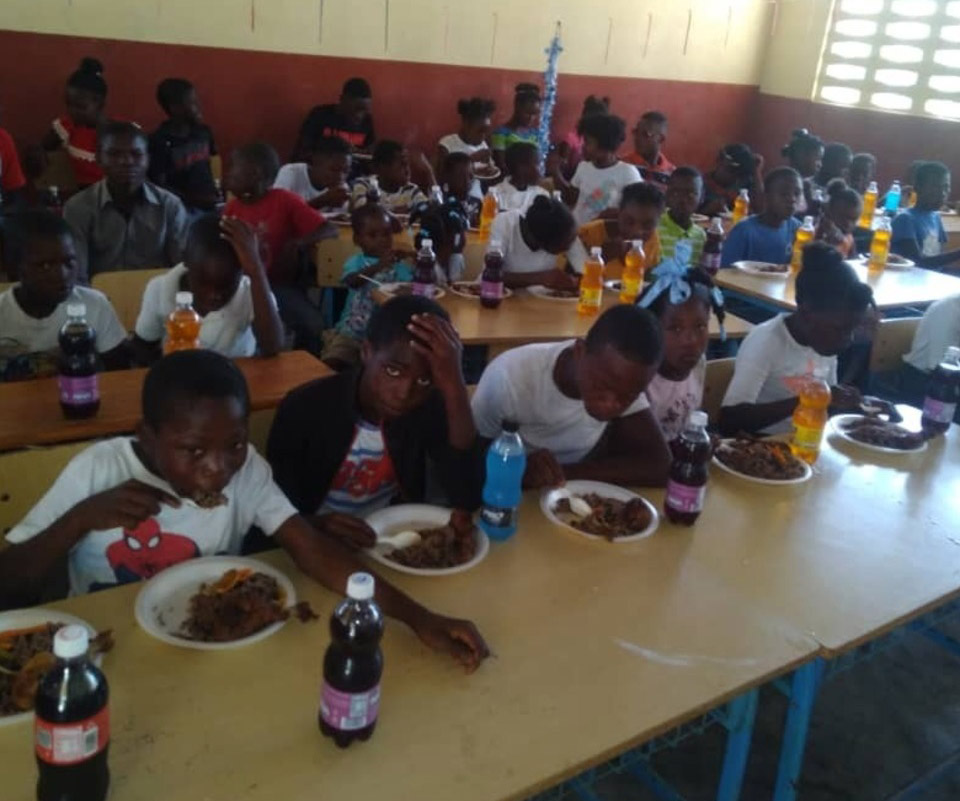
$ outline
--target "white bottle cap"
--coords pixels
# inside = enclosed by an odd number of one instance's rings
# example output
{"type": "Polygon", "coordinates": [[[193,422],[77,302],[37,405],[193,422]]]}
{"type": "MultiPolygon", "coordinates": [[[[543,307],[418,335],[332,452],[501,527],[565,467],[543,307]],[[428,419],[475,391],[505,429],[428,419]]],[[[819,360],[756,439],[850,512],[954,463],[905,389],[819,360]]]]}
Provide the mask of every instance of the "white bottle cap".
{"type": "Polygon", "coordinates": [[[175,296],[175,301],[177,305],[188,305],[192,306],[193,300],[193,293],[184,291],[178,291],[175,296]]]}
{"type": "Polygon", "coordinates": [[[488,251],[497,250],[495,251],[500,251],[502,248],[501,242],[495,239],[491,239],[488,247],[488,251]]]}
{"type": "Polygon", "coordinates": [[[431,239],[426,238],[421,240],[421,248],[432,248],[433,242],[431,239]]]}
{"type": "Polygon", "coordinates": [[[819,366],[814,367],[812,374],[814,378],[825,380],[827,379],[829,372],[828,368],[822,365],[817,365],[819,366]]]}
{"type": "Polygon", "coordinates": [[[89,633],[85,626],[73,624],[65,626],[57,631],[54,638],[53,652],[56,657],[63,659],[72,659],[82,656],[87,652],[89,644],[89,633]]]}
{"type": "Polygon", "coordinates": [[[705,428],[708,424],[708,416],[707,412],[700,410],[690,411],[688,423],[690,427],[705,428]]]}
{"type": "Polygon", "coordinates": [[[643,240],[638,239],[636,240],[632,240],[632,247],[637,250],[643,251],[644,244],[643,240]]]}
{"type": "Polygon", "coordinates": [[[722,219],[716,216],[711,218],[711,226],[722,226],[722,219]]]}
{"type": "Polygon", "coordinates": [[[84,304],[78,303],[76,304],[68,304],[66,309],[68,317],[86,317],[86,308],[84,304]]]}
{"type": "Polygon", "coordinates": [[[813,216],[805,216],[803,219],[803,227],[813,227],[813,216]]]}
{"type": "Polygon", "coordinates": [[[56,185],[49,185],[48,190],[53,194],[57,194],[58,192],[58,186],[56,185]]]}
{"type": "Polygon", "coordinates": [[[369,600],[374,597],[375,583],[374,577],[371,574],[363,572],[358,572],[351,575],[348,580],[347,591],[347,596],[352,599],[357,600],[369,600]]]}
{"type": "Polygon", "coordinates": [[[601,258],[602,254],[602,247],[591,247],[590,252],[591,257],[597,259],[601,258]]]}
{"type": "Polygon", "coordinates": [[[745,188],[743,188],[739,190],[739,196],[745,198],[749,198],[749,190],[745,188]]]}

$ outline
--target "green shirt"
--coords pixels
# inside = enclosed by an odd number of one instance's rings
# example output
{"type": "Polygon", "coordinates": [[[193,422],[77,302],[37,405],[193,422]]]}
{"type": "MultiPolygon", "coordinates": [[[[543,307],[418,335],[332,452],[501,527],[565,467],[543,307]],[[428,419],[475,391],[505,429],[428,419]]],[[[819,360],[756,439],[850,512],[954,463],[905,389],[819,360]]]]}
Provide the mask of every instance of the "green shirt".
{"type": "Polygon", "coordinates": [[[689,240],[691,247],[691,267],[699,264],[703,247],[706,241],[706,231],[699,225],[693,222],[688,229],[684,229],[674,221],[668,211],[661,216],[657,231],[659,236],[663,260],[674,258],[676,242],[682,239],[689,240]]]}

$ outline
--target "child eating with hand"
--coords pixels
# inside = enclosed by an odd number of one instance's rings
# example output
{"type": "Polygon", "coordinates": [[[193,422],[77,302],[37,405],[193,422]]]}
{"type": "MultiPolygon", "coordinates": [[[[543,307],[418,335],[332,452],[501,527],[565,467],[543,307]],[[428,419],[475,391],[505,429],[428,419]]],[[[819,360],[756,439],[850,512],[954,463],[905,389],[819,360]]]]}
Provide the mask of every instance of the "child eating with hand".
{"type": "Polygon", "coordinates": [[[304,199],[311,207],[318,210],[327,217],[346,214],[350,196],[350,188],[347,182],[351,167],[351,146],[344,140],[334,135],[318,139],[310,155],[309,163],[293,162],[279,168],[273,187],[290,191],[304,199]]]}
{"type": "Polygon", "coordinates": [[[766,203],[764,211],[741,220],[729,233],[723,245],[721,255],[721,267],[728,267],[741,260],[747,260],[778,264],[789,264],[793,241],[800,222],[795,216],[803,197],[803,186],[799,173],[791,167],[781,167],[768,172],[764,182],[766,203]]]}
{"type": "Polygon", "coordinates": [[[230,358],[250,357],[256,354],[266,357],[277,355],[283,344],[283,328],[258,250],[256,236],[249,224],[234,218],[223,218],[211,213],[197,219],[190,228],[183,262],[149,281],[144,292],[141,309],[136,322],[133,346],[140,364],[147,365],[160,357],[162,344],[166,337],[166,321],[176,306],[176,295],[183,290],[193,295],[193,307],[202,318],[199,340],[201,347],[215,351],[230,358]]]}
{"type": "Polygon", "coordinates": [[[527,142],[518,142],[511,145],[506,149],[504,159],[508,177],[487,191],[494,193],[500,212],[514,210],[525,211],[538,195],[548,196],[547,190],[540,186],[539,149],[537,145],[527,142]]]}
{"type": "Polygon", "coordinates": [[[680,242],[687,242],[690,247],[689,264],[698,266],[707,235],[704,229],[693,221],[693,215],[700,204],[703,192],[703,179],[696,167],[682,166],[675,169],[667,180],[665,197],[667,212],[660,217],[657,233],[663,259],[674,259],[676,245],[680,242]]]}
{"type": "MultiPolygon", "coordinates": [[[[371,164],[373,172],[377,179],[379,192],[379,204],[393,214],[407,214],[413,206],[428,199],[420,187],[411,181],[411,169],[409,155],[406,147],[399,142],[391,140],[382,140],[374,147],[371,164]]],[[[354,183],[350,203],[351,209],[356,209],[367,203],[371,184],[368,178],[360,178],[354,183]]]]}

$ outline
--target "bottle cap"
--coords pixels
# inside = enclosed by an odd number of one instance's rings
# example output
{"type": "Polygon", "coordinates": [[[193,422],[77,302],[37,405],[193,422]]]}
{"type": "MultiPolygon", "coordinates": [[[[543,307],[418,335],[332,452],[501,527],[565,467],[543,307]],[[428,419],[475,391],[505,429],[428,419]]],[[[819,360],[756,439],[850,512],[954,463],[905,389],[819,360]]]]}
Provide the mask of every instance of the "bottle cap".
{"type": "Polygon", "coordinates": [[[601,258],[602,254],[602,247],[591,247],[590,252],[591,257],[597,259],[601,258]]]}
{"type": "Polygon", "coordinates": [[[867,192],[874,192],[874,193],[878,192],[878,185],[876,181],[871,181],[868,186],[867,192]]]}
{"type": "Polygon", "coordinates": [[[85,626],[73,624],[65,626],[57,631],[54,637],[53,651],[55,656],[62,659],[72,659],[82,656],[87,652],[89,644],[89,633],[85,626]]]}
{"type": "Polygon", "coordinates": [[[700,410],[690,411],[688,423],[690,427],[705,428],[708,424],[708,414],[704,411],[700,410]]]}
{"type": "Polygon", "coordinates": [[[805,216],[803,219],[803,227],[813,227],[813,216],[805,216]]]}
{"type": "Polygon", "coordinates": [[[421,240],[421,248],[432,248],[433,242],[430,238],[425,238],[421,240]]]}
{"type": "Polygon", "coordinates": [[[488,246],[488,251],[502,251],[502,246],[500,240],[491,239],[488,246]]]}
{"type": "Polygon", "coordinates": [[[722,219],[716,216],[711,218],[711,226],[722,226],[722,219]]]}
{"type": "Polygon", "coordinates": [[[74,303],[72,304],[68,304],[66,309],[68,317],[86,317],[86,308],[84,304],[80,303],[74,303]]]}
{"type": "Polygon", "coordinates": [[[827,366],[819,365],[815,366],[812,372],[813,377],[819,379],[826,380],[829,372],[827,366]]]}
{"type": "Polygon", "coordinates": [[[748,189],[744,188],[743,188],[739,190],[739,196],[745,198],[749,198],[749,193],[748,189]]]}
{"type": "Polygon", "coordinates": [[[502,423],[502,431],[510,433],[517,433],[519,430],[519,425],[516,421],[512,420],[504,420],[502,423]]]}
{"type": "Polygon", "coordinates": [[[58,186],[56,185],[49,185],[48,190],[50,193],[55,195],[58,194],[58,186]]]}
{"type": "Polygon", "coordinates": [[[638,240],[632,240],[631,244],[633,248],[642,252],[644,248],[643,249],[644,244],[643,240],[636,239],[638,240]]]}
{"type": "Polygon", "coordinates": [[[371,574],[364,572],[358,572],[351,575],[348,580],[347,591],[347,596],[352,599],[357,600],[369,600],[374,597],[375,581],[371,574]]]}
{"type": "Polygon", "coordinates": [[[368,185],[372,188],[378,188],[378,179],[375,175],[367,176],[368,185]]]}
{"type": "Polygon", "coordinates": [[[180,306],[185,305],[192,306],[193,298],[192,292],[180,291],[175,294],[175,303],[180,306]]]}

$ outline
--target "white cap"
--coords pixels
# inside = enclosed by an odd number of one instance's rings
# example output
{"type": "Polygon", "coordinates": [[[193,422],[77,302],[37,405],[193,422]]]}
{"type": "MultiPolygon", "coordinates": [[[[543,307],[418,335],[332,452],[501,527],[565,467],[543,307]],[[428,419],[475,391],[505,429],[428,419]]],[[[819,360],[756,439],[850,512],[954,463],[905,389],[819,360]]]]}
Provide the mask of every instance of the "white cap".
{"type": "Polygon", "coordinates": [[[184,291],[180,291],[175,294],[175,301],[177,305],[192,305],[193,301],[193,293],[184,291]]]}
{"type": "Polygon", "coordinates": [[[709,420],[707,412],[700,410],[695,410],[690,412],[688,420],[689,427],[706,428],[708,421],[709,420]]]}
{"type": "Polygon", "coordinates": [[[644,243],[643,240],[637,239],[632,241],[632,247],[638,250],[642,251],[644,243]]]}
{"type": "Polygon", "coordinates": [[[433,243],[432,239],[425,238],[421,240],[421,248],[432,248],[433,243]]]}
{"type": "Polygon", "coordinates": [[[591,247],[590,252],[591,257],[599,259],[602,255],[602,247],[591,247]]]}
{"type": "Polygon", "coordinates": [[[746,188],[741,188],[739,191],[739,196],[742,197],[749,197],[749,190],[746,188]]]}
{"type": "Polygon", "coordinates": [[[878,185],[876,181],[871,181],[868,186],[867,192],[878,192],[878,185]]]}
{"type": "Polygon", "coordinates": [[[826,366],[820,365],[814,367],[812,374],[814,378],[825,380],[828,378],[829,370],[826,366]]]}
{"type": "Polygon", "coordinates": [[[805,216],[803,219],[803,227],[813,227],[813,216],[805,216]]]}
{"type": "Polygon", "coordinates": [[[722,221],[721,217],[717,216],[715,216],[711,218],[711,224],[712,226],[716,226],[718,225],[722,226],[722,221]]]}
{"type": "Polygon", "coordinates": [[[67,313],[68,317],[86,317],[86,306],[80,302],[76,304],[67,304],[67,313]]]}
{"type": "Polygon", "coordinates": [[[347,591],[347,596],[352,599],[357,600],[369,600],[374,597],[375,583],[374,577],[370,574],[365,572],[358,572],[351,575],[348,580],[347,591]]]}
{"type": "Polygon", "coordinates": [[[53,652],[56,657],[63,659],[71,659],[83,656],[87,652],[89,644],[89,633],[85,626],[73,624],[65,626],[57,631],[54,638],[53,652]]]}
{"type": "Polygon", "coordinates": [[[378,179],[375,175],[371,175],[366,178],[368,185],[374,187],[378,187],[378,179]]]}

